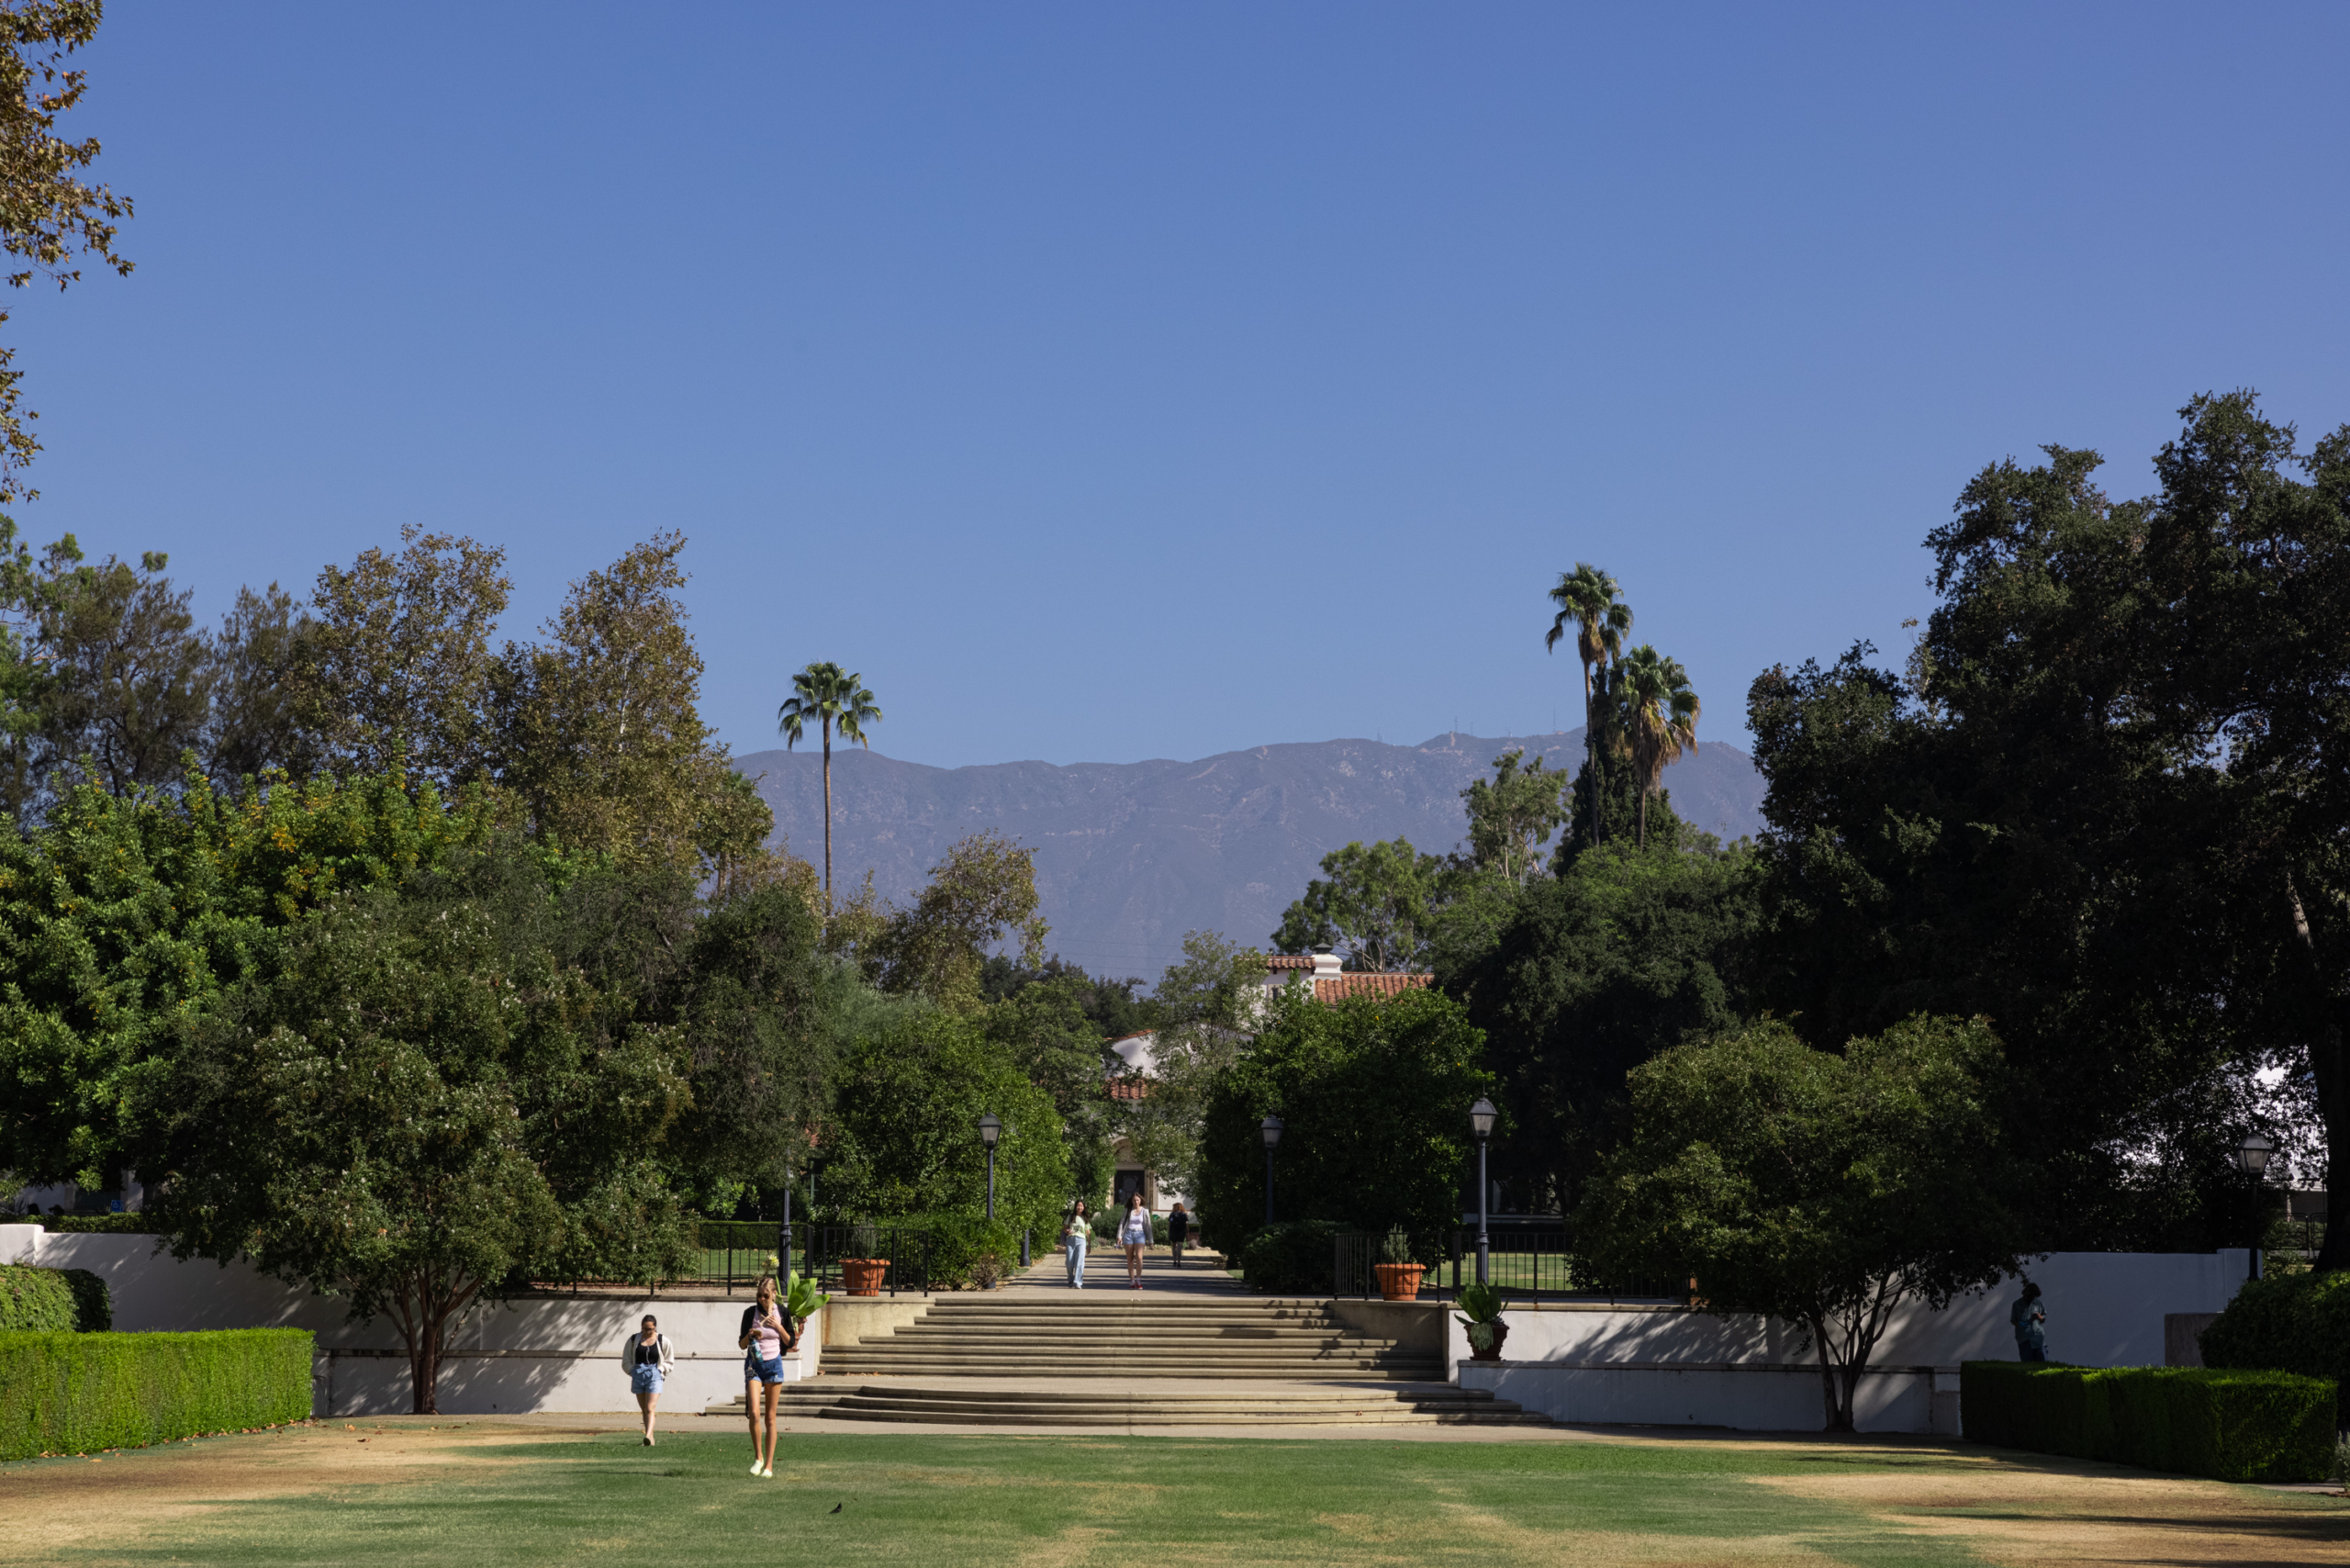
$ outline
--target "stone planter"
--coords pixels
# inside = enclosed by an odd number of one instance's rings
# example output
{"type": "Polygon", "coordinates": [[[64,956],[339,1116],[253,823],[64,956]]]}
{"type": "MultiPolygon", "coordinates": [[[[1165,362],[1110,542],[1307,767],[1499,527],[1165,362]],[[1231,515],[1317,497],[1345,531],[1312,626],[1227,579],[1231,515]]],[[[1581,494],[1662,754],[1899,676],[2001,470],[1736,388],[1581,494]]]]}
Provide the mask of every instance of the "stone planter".
{"type": "Polygon", "coordinates": [[[853,1296],[873,1296],[878,1294],[890,1265],[887,1260],[844,1259],[841,1263],[846,1294],[853,1296]]]}
{"type": "Polygon", "coordinates": [[[1507,1335],[1507,1324],[1497,1319],[1487,1323],[1473,1323],[1464,1326],[1472,1351],[1471,1360],[1480,1361],[1494,1361],[1500,1360],[1503,1344],[1507,1335]]]}
{"type": "Polygon", "coordinates": [[[1414,1263],[1380,1263],[1373,1266],[1379,1283],[1382,1298],[1388,1301],[1407,1301],[1416,1299],[1426,1270],[1425,1266],[1414,1263]]]}

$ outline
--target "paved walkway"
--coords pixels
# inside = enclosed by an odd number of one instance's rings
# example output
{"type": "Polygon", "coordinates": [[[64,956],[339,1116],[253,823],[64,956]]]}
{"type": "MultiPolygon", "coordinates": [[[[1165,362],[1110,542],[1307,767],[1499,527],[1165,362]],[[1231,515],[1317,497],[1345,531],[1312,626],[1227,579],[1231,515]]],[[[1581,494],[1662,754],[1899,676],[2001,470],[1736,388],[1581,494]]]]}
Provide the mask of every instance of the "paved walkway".
{"type": "MultiPolygon", "coordinates": [[[[1036,1256],[1031,1267],[1006,1281],[1002,1290],[1024,1297],[1043,1294],[1091,1295],[1098,1290],[1131,1295],[1123,1249],[1097,1241],[1088,1251],[1082,1293],[1073,1292],[1068,1282],[1065,1258],[1058,1249],[1036,1256]]],[[[1226,1270],[1221,1255],[1187,1247],[1181,1268],[1176,1267],[1169,1249],[1156,1246],[1144,1251],[1144,1292],[1186,1295],[1248,1296],[1251,1293],[1226,1270]]]]}

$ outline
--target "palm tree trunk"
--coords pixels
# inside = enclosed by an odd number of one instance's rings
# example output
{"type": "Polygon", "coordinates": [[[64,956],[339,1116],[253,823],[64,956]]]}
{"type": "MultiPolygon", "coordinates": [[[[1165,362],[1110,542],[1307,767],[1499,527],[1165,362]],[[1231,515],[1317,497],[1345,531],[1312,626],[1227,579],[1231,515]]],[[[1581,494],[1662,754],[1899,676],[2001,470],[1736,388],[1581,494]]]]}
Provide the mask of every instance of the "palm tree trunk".
{"type": "Polygon", "coordinates": [[[1602,790],[1602,770],[1596,729],[1596,708],[1589,664],[1585,667],[1587,776],[1591,841],[1593,846],[1597,848],[1602,839],[1601,815],[1602,790]]]}
{"type": "Polygon", "coordinates": [[[831,808],[832,797],[830,772],[830,718],[826,716],[821,721],[822,739],[823,768],[824,851],[824,877],[823,887],[828,914],[831,909],[831,889],[833,874],[831,808]]]}
{"type": "Polygon", "coordinates": [[[1638,823],[1636,847],[1641,850],[1645,849],[1645,828],[1646,813],[1650,791],[1643,786],[1639,798],[1638,823]]]}

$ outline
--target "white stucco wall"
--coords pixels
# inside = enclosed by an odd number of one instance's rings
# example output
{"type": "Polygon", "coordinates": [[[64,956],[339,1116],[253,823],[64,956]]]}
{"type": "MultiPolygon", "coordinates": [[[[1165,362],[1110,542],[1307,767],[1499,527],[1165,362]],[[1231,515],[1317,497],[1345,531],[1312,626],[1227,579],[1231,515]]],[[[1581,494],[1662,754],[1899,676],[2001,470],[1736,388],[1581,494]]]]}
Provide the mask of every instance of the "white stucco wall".
{"type": "MultiPolygon", "coordinates": [[[[452,1335],[439,1383],[439,1406],[446,1414],[633,1411],[629,1380],[618,1359],[621,1341],[648,1313],[657,1317],[678,1359],[661,1402],[665,1410],[691,1411],[743,1394],[743,1355],[735,1342],[747,1296],[712,1301],[651,1296],[580,1295],[487,1304],[469,1311],[452,1335]]],[[[46,1234],[37,1226],[0,1226],[0,1261],[89,1270],[108,1282],[118,1332],[286,1327],[310,1329],[318,1336],[319,1356],[314,1370],[314,1414],[340,1416],[406,1412],[411,1405],[406,1353],[395,1326],[386,1317],[358,1325],[348,1320],[346,1304],[269,1278],[243,1263],[180,1262],[145,1236],[46,1234]]],[[[785,1369],[787,1380],[816,1375],[825,1326],[812,1319],[785,1369]]]]}

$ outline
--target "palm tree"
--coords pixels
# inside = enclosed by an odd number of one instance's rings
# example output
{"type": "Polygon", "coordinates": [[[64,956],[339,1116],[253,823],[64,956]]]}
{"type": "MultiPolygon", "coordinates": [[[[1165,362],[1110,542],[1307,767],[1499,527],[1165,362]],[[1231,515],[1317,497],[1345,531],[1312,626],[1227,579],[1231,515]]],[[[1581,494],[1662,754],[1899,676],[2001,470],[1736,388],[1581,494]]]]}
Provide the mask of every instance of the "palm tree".
{"type": "Polygon", "coordinates": [[[1679,661],[1660,655],[1652,645],[1643,644],[1622,657],[1621,675],[1634,767],[1640,784],[1638,843],[1644,849],[1646,812],[1649,796],[1659,788],[1665,767],[1696,745],[1695,729],[1700,711],[1699,698],[1689,686],[1686,672],[1679,661]]]}
{"type": "Polygon", "coordinates": [[[833,875],[831,829],[831,756],[834,733],[869,747],[863,726],[882,720],[882,712],[873,705],[874,693],[861,686],[861,675],[845,672],[835,662],[811,663],[793,677],[794,695],[778,708],[778,730],[788,738],[788,747],[796,747],[807,722],[815,721],[820,726],[823,754],[824,833],[823,886],[828,909],[833,875]]]}
{"type": "Polygon", "coordinates": [[[1593,671],[1620,655],[1623,640],[1633,623],[1632,611],[1619,598],[1619,588],[1613,577],[1586,563],[1578,563],[1572,573],[1564,573],[1548,597],[1560,607],[1545,640],[1546,651],[1554,650],[1572,621],[1577,627],[1576,646],[1583,666],[1586,718],[1587,768],[1589,773],[1592,843],[1600,842],[1603,764],[1598,744],[1599,729],[1593,671]]]}

